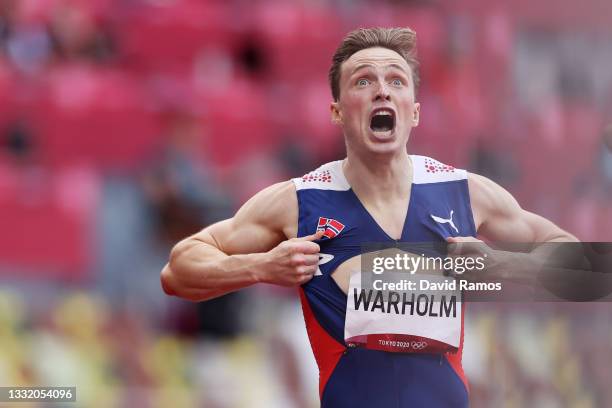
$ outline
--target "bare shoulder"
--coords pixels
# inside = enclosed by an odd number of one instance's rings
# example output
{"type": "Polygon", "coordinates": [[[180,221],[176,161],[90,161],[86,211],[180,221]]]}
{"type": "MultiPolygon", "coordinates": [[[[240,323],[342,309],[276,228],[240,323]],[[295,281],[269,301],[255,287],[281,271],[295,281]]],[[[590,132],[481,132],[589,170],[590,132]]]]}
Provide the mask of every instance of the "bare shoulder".
{"type": "Polygon", "coordinates": [[[511,214],[512,212],[521,210],[520,206],[514,197],[506,190],[498,184],[486,177],[473,173],[468,173],[468,183],[473,213],[477,229],[485,223],[487,219],[497,215],[511,214]]]}
{"type": "Polygon", "coordinates": [[[240,222],[253,223],[267,226],[275,231],[282,232],[286,238],[292,238],[296,236],[297,229],[298,205],[295,184],[291,181],[285,181],[266,188],[258,193],[245,203],[239,210],[234,218],[235,222],[240,222]]]}
{"type": "Polygon", "coordinates": [[[272,185],[257,193],[242,206],[233,217],[216,223],[205,228],[187,239],[193,241],[200,241],[213,246],[228,255],[266,252],[285,240],[295,237],[297,230],[298,207],[295,187],[290,180],[272,185]]]}
{"type": "Polygon", "coordinates": [[[497,241],[531,243],[558,240],[576,241],[575,237],[560,228],[549,220],[522,208],[512,194],[495,182],[483,176],[468,172],[468,182],[473,215],[477,231],[486,238],[497,241]]]}
{"type": "Polygon", "coordinates": [[[544,230],[551,229],[554,225],[541,217],[524,210],[512,195],[504,188],[489,178],[473,173],[468,173],[468,184],[470,191],[470,198],[476,231],[485,238],[497,241],[518,242],[534,242],[544,230]]]}

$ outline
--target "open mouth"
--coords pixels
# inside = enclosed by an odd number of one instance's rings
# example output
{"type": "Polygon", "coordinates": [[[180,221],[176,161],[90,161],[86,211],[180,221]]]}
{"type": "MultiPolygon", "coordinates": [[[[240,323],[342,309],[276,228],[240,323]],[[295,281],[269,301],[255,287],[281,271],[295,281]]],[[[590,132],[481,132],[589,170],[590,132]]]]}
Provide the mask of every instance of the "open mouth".
{"type": "Polygon", "coordinates": [[[372,115],[370,121],[370,129],[375,132],[387,132],[393,130],[395,125],[395,115],[393,110],[385,108],[381,108],[375,110],[372,115]]]}

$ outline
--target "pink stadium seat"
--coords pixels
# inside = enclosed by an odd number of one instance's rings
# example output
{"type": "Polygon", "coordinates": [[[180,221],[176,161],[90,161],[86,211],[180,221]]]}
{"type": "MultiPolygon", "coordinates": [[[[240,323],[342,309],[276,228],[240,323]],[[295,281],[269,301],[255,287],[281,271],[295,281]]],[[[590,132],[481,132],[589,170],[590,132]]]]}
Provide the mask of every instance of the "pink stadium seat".
{"type": "Polygon", "coordinates": [[[32,274],[31,278],[58,278],[76,280],[84,278],[86,272],[91,265],[91,258],[94,218],[94,211],[98,201],[99,187],[97,177],[89,169],[74,169],[46,176],[44,180],[34,181],[27,177],[28,170],[15,170],[11,175],[3,171],[3,187],[12,184],[13,188],[2,188],[0,196],[0,224],[4,230],[0,237],[0,259],[5,277],[18,272],[20,278],[25,278],[24,274],[32,274]],[[15,182],[8,183],[7,177],[13,177],[15,182]],[[24,181],[29,179],[36,185],[30,185],[24,181]]]}
{"type": "Polygon", "coordinates": [[[83,67],[69,67],[57,71],[50,75],[48,88],[35,109],[33,122],[42,144],[42,150],[51,165],[65,165],[77,162],[89,162],[101,167],[115,167],[128,168],[138,164],[142,159],[148,155],[160,133],[156,115],[133,79],[122,72],[95,70],[83,67]]]}
{"type": "Polygon", "coordinates": [[[121,26],[122,51],[127,62],[130,67],[147,71],[177,72],[188,73],[191,68],[194,59],[202,48],[213,45],[217,47],[229,47],[233,42],[232,17],[228,8],[221,2],[174,1],[154,6],[138,7],[129,14],[121,26]]]}
{"type": "MultiPolygon", "coordinates": [[[[263,91],[260,87],[236,79],[234,84],[221,92],[200,95],[201,103],[207,112],[203,118],[203,123],[206,134],[203,144],[204,154],[218,165],[230,165],[255,153],[268,150],[274,147],[277,140],[277,133],[273,127],[271,116],[275,114],[273,106],[268,104],[263,91]]],[[[281,101],[277,103],[285,103],[281,101]]]]}
{"type": "Polygon", "coordinates": [[[342,131],[340,127],[332,123],[331,118],[330,105],[332,98],[331,91],[328,84],[324,79],[319,81],[309,81],[300,84],[295,91],[300,97],[296,104],[293,116],[295,123],[299,125],[294,127],[300,131],[299,136],[303,138],[303,145],[309,149],[316,157],[325,157],[329,153],[329,149],[341,145],[342,141],[342,131]]]}
{"type": "Polygon", "coordinates": [[[3,130],[9,120],[10,121],[15,116],[16,104],[15,97],[17,94],[16,90],[15,79],[10,70],[6,66],[0,58],[0,131],[3,130]]]}
{"type": "Polygon", "coordinates": [[[447,38],[447,26],[440,15],[433,8],[425,7],[416,7],[396,6],[392,13],[392,23],[388,25],[400,27],[410,27],[417,32],[418,55],[423,67],[429,66],[430,62],[434,60],[440,51],[446,46],[447,38]]]}
{"type": "Polygon", "coordinates": [[[77,9],[94,18],[102,18],[116,13],[115,6],[116,0],[72,0],[68,1],[64,0],[21,0],[15,2],[16,14],[17,19],[21,22],[29,23],[49,21],[53,14],[62,7],[68,6],[77,9]]]}
{"type": "Polygon", "coordinates": [[[273,4],[260,3],[253,12],[254,16],[253,29],[257,31],[269,49],[273,74],[278,78],[299,81],[311,78],[325,79],[331,63],[331,58],[335,48],[345,32],[341,19],[336,15],[323,8],[286,3],[273,4]]]}

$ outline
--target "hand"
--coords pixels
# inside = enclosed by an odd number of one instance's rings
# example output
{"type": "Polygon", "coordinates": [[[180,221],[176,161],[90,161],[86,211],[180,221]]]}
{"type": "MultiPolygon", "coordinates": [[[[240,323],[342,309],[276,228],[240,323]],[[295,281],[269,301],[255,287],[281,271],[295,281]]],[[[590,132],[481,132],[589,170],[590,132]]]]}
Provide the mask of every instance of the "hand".
{"type": "MultiPolygon", "coordinates": [[[[491,248],[484,242],[476,238],[467,236],[468,237],[449,237],[445,240],[449,243],[448,248],[448,256],[458,259],[464,257],[464,261],[461,272],[456,268],[451,273],[452,276],[459,277],[469,280],[481,280],[485,277],[481,272],[487,271],[492,265],[496,263],[497,257],[497,252],[491,248]],[[480,262],[474,262],[479,258],[480,262]],[[483,263],[486,267],[482,268],[483,263]]],[[[492,277],[489,272],[486,276],[490,279],[492,277]]]]}
{"type": "Polygon", "coordinates": [[[464,236],[460,237],[447,237],[446,240],[448,244],[448,252],[449,256],[484,256],[485,253],[491,255],[492,249],[481,240],[470,236],[464,236]]]}
{"type": "Polygon", "coordinates": [[[323,231],[318,231],[317,233],[303,237],[290,239],[281,243],[271,250],[264,254],[264,260],[259,269],[262,282],[285,286],[294,286],[301,285],[309,281],[317,271],[319,259],[320,246],[313,241],[320,239],[323,235],[323,231]]]}

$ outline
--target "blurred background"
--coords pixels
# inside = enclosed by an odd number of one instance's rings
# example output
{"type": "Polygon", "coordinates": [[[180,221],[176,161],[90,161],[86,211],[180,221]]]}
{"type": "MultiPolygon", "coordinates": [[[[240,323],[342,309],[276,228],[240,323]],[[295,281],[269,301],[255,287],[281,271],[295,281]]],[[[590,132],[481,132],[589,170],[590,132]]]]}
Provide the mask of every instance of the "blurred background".
{"type": "MultiPolygon", "coordinates": [[[[518,0],[508,3],[480,0],[435,1],[271,0],[0,0],[0,385],[77,385],[78,407],[316,407],[318,402],[316,371],[295,291],[262,285],[203,304],[193,304],[164,296],[158,278],[173,243],[213,222],[230,216],[251,194],[272,183],[301,175],[322,163],[344,157],[342,134],[330,122],[327,74],[334,49],[347,31],[364,26],[409,26],[417,30],[422,82],[418,97],[422,105],[421,124],[412,134],[408,150],[486,175],[510,190],[525,208],[545,216],[586,241],[611,241],[612,225],[612,5],[608,0],[518,0]]],[[[612,318],[608,303],[519,305],[482,303],[468,306],[464,360],[474,407],[612,407],[612,318]]]]}

